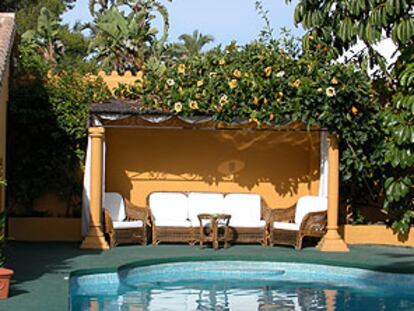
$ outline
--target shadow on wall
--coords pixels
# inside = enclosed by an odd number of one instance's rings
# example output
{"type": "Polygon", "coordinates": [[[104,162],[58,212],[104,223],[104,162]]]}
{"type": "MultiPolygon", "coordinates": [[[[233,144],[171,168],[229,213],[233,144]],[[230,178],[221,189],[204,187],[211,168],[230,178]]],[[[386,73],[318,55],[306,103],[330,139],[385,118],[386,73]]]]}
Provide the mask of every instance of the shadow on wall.
{"type": "Polygon", "coordinates": [[[106,165],[106,185],[108,191],[117,191],[141,204],[145,203],[144,198],[152,191],[209,191],[232,192],[257,192],[269,201],[271,197],[290,199],[297,196],[317,192],[317,184],[319,180],[320,140],[318,132],[246,131],[238,130],[224,131],[142,129],[119,129],[111,128],[106,131],[107,152],[106,165]]]}

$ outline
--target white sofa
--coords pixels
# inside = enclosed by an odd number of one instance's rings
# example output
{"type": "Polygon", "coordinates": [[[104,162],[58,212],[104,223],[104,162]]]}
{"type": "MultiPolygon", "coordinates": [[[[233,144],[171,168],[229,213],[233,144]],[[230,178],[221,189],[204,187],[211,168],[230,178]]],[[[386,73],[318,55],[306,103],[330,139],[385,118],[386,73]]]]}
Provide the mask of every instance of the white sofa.
{"type": "Polygon", "coordinates": [[[263,204],[260,196],[255,194],[230,194],[199,192],[152,192],[148,198],[148,206],[151,212],[153,239],[153,244],[155,245],[161,242],[184,242],[193,243],[197,241],[199,236],[199,229],[200,225],[198,215],[203,213],[214,214],[231,214],[230,225],[231,242],[249,243],[253,242],[265,244],[266,240],[266,221],[262,220],[262,214],[263,204]]]}
{"type": "Polygon", "coordinates": [[[326,197],[312,196],[302,196],[298,201],[296,205],[290,208],[273,210],[272,212],[272,216],[268,221],[270,245],[281,244],[293,245],[298,249],[302,249],[302,241],[305,236],[317,237],[321,237],[324,235],[326,228],[327,209],[328,205],[326,197]]]}

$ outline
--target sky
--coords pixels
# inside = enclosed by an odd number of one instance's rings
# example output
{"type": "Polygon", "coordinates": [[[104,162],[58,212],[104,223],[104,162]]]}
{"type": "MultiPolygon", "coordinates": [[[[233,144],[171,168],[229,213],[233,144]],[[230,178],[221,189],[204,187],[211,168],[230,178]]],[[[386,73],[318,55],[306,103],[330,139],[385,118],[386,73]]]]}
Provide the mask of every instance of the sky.
{"type": "MultiPolygon", "coordinates": [[[[168,7],[170,18],[170,33],[169,42],[176,42],[181,34],[186,33],[192,33],[196,28],[204,34],[211,34],[215,39],[213,45],[221,44],[225,45],[235,40],[240,44],[245,44],[255,39],[265,24],[255,11],[255,0],[175,0],[171,3],[165,0],[160,0],[168,7]]],[[[299,36],[304,32],[301,28],[296,28],[293,23],[293,11],[297,0],[292,1],[288,6],[283,0],[263,0],[264,8],[270,11],[269,16],[271,22],[271,26],[275,29],[275,37],[278,38],[278,33],[281,27],[285,27],[292,30],[293,34],[299,36]]],[[[76,5],[74,9],[65,13],[63,17],[63,21],[72,25],[78,20],[84,22],[92,19],[89,13],[88,6],[88,0],[77,0],[76,5]]],[[[154,24],[158,29],[162,29],[161,19],[159,17],[154,24]]]]}

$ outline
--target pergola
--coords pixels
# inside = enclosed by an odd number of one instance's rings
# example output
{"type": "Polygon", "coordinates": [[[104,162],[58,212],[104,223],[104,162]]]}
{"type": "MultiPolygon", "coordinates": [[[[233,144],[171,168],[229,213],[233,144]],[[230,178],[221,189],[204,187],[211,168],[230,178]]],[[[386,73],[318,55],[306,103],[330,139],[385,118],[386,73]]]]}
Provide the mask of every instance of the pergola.
{"type": "MultiPolygon", "coordinates": [[[[315,127],[308,128],[301,122],[267,123],[259,127],[247,120],[241,120],[229,125],[215,120],[213,116],[205,113],[200,113],[189,116],[181,116],[169,111],[159,110],[148,110],[141,103],[122,101],[113,101],[106,103],[92,104],[89,113],[89,141],[90,161],[89,173],[90,175],[88,200],[89,198],[89,227],[81,245],[82,249],[109,249],[103,233],[101,221],[102,210],[104,175],[103,177],[105,128],[140,128],[147,129],[151,128],[164,129],[223,131],[243,130],[248,131],[311,131],[326,132],[326,130],[315,127]]],[[[317,247],[320,251],[335,252],[345,252],[349,250],[338,231],[339,175],[339,160],[338,139],[335,134],[327,134],[328,144],[328,203],[327,232],[317,247]]]]}

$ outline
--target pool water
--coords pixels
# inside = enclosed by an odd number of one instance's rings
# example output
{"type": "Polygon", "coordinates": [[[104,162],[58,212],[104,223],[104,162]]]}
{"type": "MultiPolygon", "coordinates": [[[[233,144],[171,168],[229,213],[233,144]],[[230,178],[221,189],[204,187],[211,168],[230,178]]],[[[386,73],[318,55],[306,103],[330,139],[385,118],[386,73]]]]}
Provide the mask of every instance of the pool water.
{"type": "Polygon", "coordinates": [[[319,265],[262,262],[216,261],[212,262],[193,262],[173,263],[122,269],[115,273],[76,275],[71,278],[70,293],[71,311],[102,310],[127,310],[131,311],[148,310],[275,310],[414,310],[414,276],[408,275],[375,272],[349,268],[331,267],[319,265]]]}

